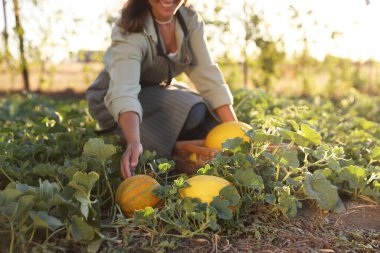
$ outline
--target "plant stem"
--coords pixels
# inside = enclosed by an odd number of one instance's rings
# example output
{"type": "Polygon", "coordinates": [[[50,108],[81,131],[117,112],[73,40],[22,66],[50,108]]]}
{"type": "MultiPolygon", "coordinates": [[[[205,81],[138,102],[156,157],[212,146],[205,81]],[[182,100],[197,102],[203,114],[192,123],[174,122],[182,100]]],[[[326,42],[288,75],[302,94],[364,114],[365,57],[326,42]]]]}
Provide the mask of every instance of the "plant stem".
{"type": "Polygon", "coordinates": [[[46,239],[44,243],[48,242],[48,240],[56,234],[60,232],[66,228],[67,227],[62,227],[58,229],[51,233],[46,239]]]}
{"type": "Polygon", "coordinates": [[[61,188],[62,190],[64,187],[62,183],[56,175],[55,179],[61,188]]]}
{"type": "Polygon", "coordinates": [[[5,176],[7,179],[13,183],[15,183],[14,179],[13,181],[12,179],[5,171],[1,166],[0,170],[5,176]]]}
{"type": "Polygon", "coordinates": [[[13,224],[11,221],[9,221],[11,229],[11,239],[9,251],[11,253],[13,253],[14,242],[15,238],[15,234],[13,224]]]}
{"type": "Polygon", "coordinates": [[[278,164],[276,167],[276,182],[278,182],[279,178],[280,171],[280,167],[278,164]]]}
{"type": "Polygon", "coordinates": [[[29,243],[31,243],[33,239],[35,232],[35,228],[33,225],[33,229],[29,240],[29,243]]]}
{"type": "Polygon", "coordinates": [[[114,206],[114,195],[113,190],[110,183],[107,173],[106,174],[105,164],[106,163],[102,162],[102,167],[103,173],[105,177],[107,186],[110,192],[112,200],[112,205],[110,206],[114,206]]]}

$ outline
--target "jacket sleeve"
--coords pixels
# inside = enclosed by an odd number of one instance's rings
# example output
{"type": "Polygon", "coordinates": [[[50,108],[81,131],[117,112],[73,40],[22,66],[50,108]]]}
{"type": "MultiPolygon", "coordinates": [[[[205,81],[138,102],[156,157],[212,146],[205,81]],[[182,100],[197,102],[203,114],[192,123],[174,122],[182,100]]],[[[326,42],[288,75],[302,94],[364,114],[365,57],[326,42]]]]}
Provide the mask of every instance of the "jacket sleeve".
{"type": "Polygon", "coordinates": [[[142,107],[138,99],[138,95],[141,89],[140,83],[140,72],[142,60],[146,51],[147,43],[144,35],[139,33],[121,34],[118,26],[116,25],[113,29],[111,39],[112,37],[112,42],[111,46],[107,51],[104,57],[105,66],[110,76],[110,83],[108,91],[104,99],[105,104],[117,123],[118,121],[119,114],[128,111],[132,111],[138,114],[140,122],[142,121],[142,107]]]}
{"type": "Polygon", "coordinates": [[[194,13],[189,23],[189,36],[191,51],[192,49],[193,59],[191,65],[185,72],[196,88],[204,100],[209,104],[212,109],[215,109],[220,106],[233,104],[233,97],[229,88],[224,79],[220,69],[216,63],[211,58],[211,57],[204,34],[204,23],[198,14],[194,13]]]}

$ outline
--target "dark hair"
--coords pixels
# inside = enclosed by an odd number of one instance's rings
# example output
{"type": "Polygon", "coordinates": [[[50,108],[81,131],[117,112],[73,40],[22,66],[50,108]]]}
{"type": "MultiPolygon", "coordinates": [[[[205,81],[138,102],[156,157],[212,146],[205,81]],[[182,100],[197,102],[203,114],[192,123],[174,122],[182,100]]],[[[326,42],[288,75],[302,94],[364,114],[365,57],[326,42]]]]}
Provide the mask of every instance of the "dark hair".
{"type": "MultiPolygon", "coordinates": [[[[122,29],[124,33],[127,32],[137,33],[138,32],[142,32],[144,27],[146,18],[150,10],[150,7],[149,0],[128,0],[124,5],[121,11],[121,19],[119,24],[118,24],[122,29]]],[[[184,5],[188,2],[185,0],[184,5]]]]}

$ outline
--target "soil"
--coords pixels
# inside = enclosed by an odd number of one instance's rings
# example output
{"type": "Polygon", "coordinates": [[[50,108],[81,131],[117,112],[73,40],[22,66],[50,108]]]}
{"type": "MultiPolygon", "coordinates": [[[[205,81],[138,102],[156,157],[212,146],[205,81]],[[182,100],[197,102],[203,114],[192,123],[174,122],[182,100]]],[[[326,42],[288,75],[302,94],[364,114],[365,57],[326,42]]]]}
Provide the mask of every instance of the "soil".
{"type": "MultiPolygon", "coordinates": [[[[255,238],[254,234],[244,234],[233,236],[224,236],[216,234],[211,238],[197,237],[188,239],[181,241],[176,249],[166,251],[173,253],[203,253],[230,252],[234,253],[251,252],[267,253],[272,252],[278,253],[289,252],[323,252],[327,253],[334,252],[380,252],[380,207],[375,205],[357,201],[347,201],[345,203],[347,210],[344,214],[334,214],[322,211],[312,202],[305,202],[303,208],[299,210],[299,214],[294,219],[287,219],[281,215],[275,218],[271,217],[263,223],[267,226],[267,233],[262,233],[261,238],[255,238]]],[[[130,252],[156,252],[156,249],[143,249],[138,247],[134,248],[132,247],[130,252]]],[[[248,223],[246,227],[251,227],[248,223]]]]}
{"type": "Polygon", "coordinates": [[[369,229],[380,231],[380,206],[372,205],[368,205],[367,203],[363,203],[356,201],[354,202],[350,202],[346,203],[347,210],[344,214],[338,215],[333,215],[335,214],[330,215],[330,218],[334,219],[337,226],[340,226],[345,229],[360,229],[371,230],[369,229]]]}

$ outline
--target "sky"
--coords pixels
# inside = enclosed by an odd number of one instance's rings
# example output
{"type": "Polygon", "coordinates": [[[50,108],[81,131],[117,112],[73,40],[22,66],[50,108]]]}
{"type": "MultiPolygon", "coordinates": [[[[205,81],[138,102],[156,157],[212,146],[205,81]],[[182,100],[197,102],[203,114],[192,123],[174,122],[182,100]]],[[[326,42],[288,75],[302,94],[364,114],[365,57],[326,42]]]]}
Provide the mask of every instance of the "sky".
{"type": "MultiPolygon", "coordinates": [[[[293,28],[297,23],[301,24],[308,39],[310,52],[319,59],[323,59],[324,55],[328,53],[357,60],[365,60],[369,58],[380,60],[380,35],[377,31],[377,24],[380,24],[380,0],[370,0],[370,4],[366,5],[366,0],[255,0],[256,9],[262,10],[268,29],[274,38],[282,38],[285,44],[285,48],[289,54],[302,48],[301,40],[303,32],[293,28]],[[300,17],[289,24],[291,12],[288,11],[290,4],[300,11],[300,17]],[[340,33],[334,41],[330,39],[332,30],[340,33]],[[304,14],[309,10],[313,11],[311,16],[304,14]]],[[[89,50],[104,50],[108,47],[111,27],[106,21],[106,14],[117,16],[124,1],[120,0],[67,0],[63,1],[49,0],[41,0],[45,9],[41,12],[24,12],[24,25],[26,29],[26,37],[37,45],[41,40],[36,34],[47,34],[44,44],[47,56],[59,60],[67,54],[67,47],[72,53],[82,49],[89,50]],[[55,20],[57,14],[62,9],[60,20],[55,20]],[[44,31],[34,20],[40,20],[44,31]],[[49,23],[55,23],[53,30],[49,23]]],[[[224,9],[226,18],[232,20],[242,14],[242,0],[228,1],[224,9]]],[[[241,25],[234,24],[232,30],[242,35],[241,25]]],[[[209,0],[190,0],[196,7],[200,7],[203,2],[209,0]]],[[[1,11],[0,18],[0,29],[4,28],[3,15],[1,11]]],[[[238,54],[238,46],[231,48],[232,54],[238,54]]],[[[215,54],[223,49],[213,45],[215,54]]],[[[8,16],[9,25],[13,26],[13,17],[8,16]]],[[[24,10],[31,10],[30,6],[24,6],[24,10]]],[[[8,8],[13,7],[8,3],[8,8]]],[[[206,12],[200,15],[208,15],[206,12]]],[[[32,4],[27,2],[23,4],[32,4]]]]}

